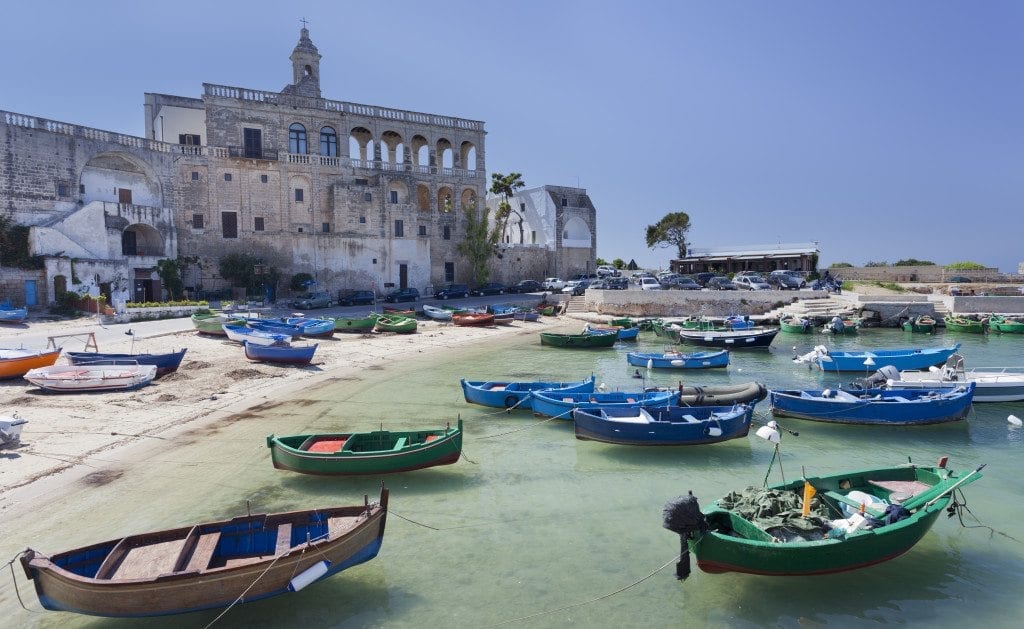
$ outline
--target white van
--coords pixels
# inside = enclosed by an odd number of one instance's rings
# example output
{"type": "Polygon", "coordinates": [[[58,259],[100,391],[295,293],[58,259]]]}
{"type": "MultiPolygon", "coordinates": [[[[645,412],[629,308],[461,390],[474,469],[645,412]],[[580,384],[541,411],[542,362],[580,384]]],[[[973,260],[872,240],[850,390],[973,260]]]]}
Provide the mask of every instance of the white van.
{"type": "Polygon", "coordinates": [[[547,290],[557,291],[561,291],[565,286],[565,282],[559,278],[555,277],[548,277],[543,282],[543,287],[547,290]]]}
{"type": "Polygon", "coordinates": [[[661,285],[657,279],[653,277],[641,277],[639,280],[639,286],[641,290],[660,290],[662,289],[661,285]]]}

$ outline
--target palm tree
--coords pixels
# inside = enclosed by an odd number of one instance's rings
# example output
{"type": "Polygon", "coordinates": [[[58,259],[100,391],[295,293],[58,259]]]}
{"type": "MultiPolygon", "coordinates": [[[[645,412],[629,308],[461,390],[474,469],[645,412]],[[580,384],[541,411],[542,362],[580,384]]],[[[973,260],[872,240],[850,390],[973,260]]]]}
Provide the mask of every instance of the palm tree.
{"type": "Polygon", "coordinates": [[[520,172],[513,172],[506,175],[499,173],[492,173],[492,184],[489,191],[493,194],[502,196],[495,217],[495,224],[490,236],[490,240],[493,245],[497,245],[506,228],[512,209],[510,201],[516,190],[526,187],[520,172]]]}

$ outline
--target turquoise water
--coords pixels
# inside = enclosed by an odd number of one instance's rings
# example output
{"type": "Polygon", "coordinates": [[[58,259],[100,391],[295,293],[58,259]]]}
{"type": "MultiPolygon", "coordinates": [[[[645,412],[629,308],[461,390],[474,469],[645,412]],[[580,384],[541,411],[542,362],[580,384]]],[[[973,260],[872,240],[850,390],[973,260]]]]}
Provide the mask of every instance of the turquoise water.
{"type": "MultiPolygon", "coordinates": [[[[910,553],[884,564],[852,573],[812,578],[776,578],[695,572],[683,583],[673,577],[679,537],[661,527],[661,510],[667,499],[691,489],[704,505],[729,491],[762,482],[772,455],[770,445],[754,436],[704,447],[676,448],[623,447],[575,440],[569,421],[540,421],[523,412],[509,414],[464,403],[458,379],[580,379],[593,373],[611,389],[640,386],[623,354],[635,347],[657,352],[665,343],[646,332],[638,344],[620,344],[613,350],[567,350],[541,347],[536,335],[502,339],[499,345],[468,348],[456,358],[396,362],[349,379],[333,379],[324,386],[192,435],[115,481],[83,491],[79,500],[10,527],[23,532],[0,541],[8,558],[28,543],[41,550],[60,550],[121,535],[245,513],[246,498],[257,512],[359,502],[377,493],[380,480],[307,477],[272,469],[263,439],[267,433],[438,426],[461,416],[466,422],[465,456],[458,464],[387,477],[392,504],[383,549],[376,559],[294,594],[236,607],[219,623],[224,626],[480,627],[501,624],[525,627],[852,625],[866,622],[940,626],[1010,626],[1024,609],[1019,592],[1024,582],[1024,545],[981,528],[967,529],[944,517],[910,553]]],[[[1020,489],[1022,433],[1007,424],[1007,414],[1024,415],[1024,403],[976,405],[967,422],[914,428],[836,426],[789,419],[782,424],[801,434],[782,438],[783,469],[787,477],[906,462],[931,463],[944,454],[956,470],[988,463],[984,478],[966,489],[970,509],[986,524],[1024,541],[1024,493],[1020,489]]],[[[780,333],[771,351],[734,352],[729,369],[682,373],[685,384],[717,384],[755,379],[775,388],[820,388],[848,381],[857,374],[825,374],[791,362],[794,344],[801,354],[817,342],[840,348],[935,346],[961,341],[968,366],[1020,366],[1024,337],[914,334],[868,329],[859,336],[834,338],[780,333]]],[[[125,622],[54,613],[28,614],[20,610],[8,584],[0,592],[0,609],[20,625],[128,626],[125,622]]],[[[216,611],[146,622],[159,627],[203,625],[217,617],[216,611]]],[[[676,385],[678,374],[657,372],[643,384],[676,385]]],[[[117,461],[97,459],[96,468],[117,468],[117,461]]],[[[21,593],[39,607],[23,578],[21,593]]],[[[757,419],[767,420],[767,403],[761,403],[757,419]]]]}

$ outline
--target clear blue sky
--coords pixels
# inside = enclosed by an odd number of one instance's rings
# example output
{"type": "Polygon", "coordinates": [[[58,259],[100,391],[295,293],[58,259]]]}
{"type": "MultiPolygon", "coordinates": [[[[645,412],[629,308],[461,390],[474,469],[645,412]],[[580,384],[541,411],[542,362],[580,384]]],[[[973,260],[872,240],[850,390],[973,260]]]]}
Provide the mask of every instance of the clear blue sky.
{"type": "Polygon", "coordinates": [[[489,172],[521,171],[528,186],[547,184],[584,186],[598,209],[598,255],[664,267],[672,249],[646,249],[644,228],[672,210],[690,214],[693,247],[819,241],[823,263],[889,261],[913,257],[943,264],[967,259],[1012,272],[1024,258],[1024,2],[658,2],[449,0],[445,2],[41,2],[5,4],[0,32],[0,109],[142,135],[144,91],[199,97],[203,81],[277,91],[290,81],[289,56],[304,16],[321,54],[321,89],[330,98],[484,120],[488,131],[486,153],[489,172]]]}

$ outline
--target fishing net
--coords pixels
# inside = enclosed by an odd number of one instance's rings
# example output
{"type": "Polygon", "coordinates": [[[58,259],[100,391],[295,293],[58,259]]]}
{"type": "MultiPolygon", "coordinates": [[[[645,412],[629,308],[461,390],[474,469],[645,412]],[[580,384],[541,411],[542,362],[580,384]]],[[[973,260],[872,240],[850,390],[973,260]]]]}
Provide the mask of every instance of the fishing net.
{"type": "Polygon", "coordinates": [[[809,517],[802,516],[803,498],[801,491],[747,487],[744,491],[730,493],[717,501],[719,507],[733,512],[754,524],[774,537],[784,541],[822,539],[829,530],[830,514],[826,505],[816,496],[811,499],[809,517]]]}

